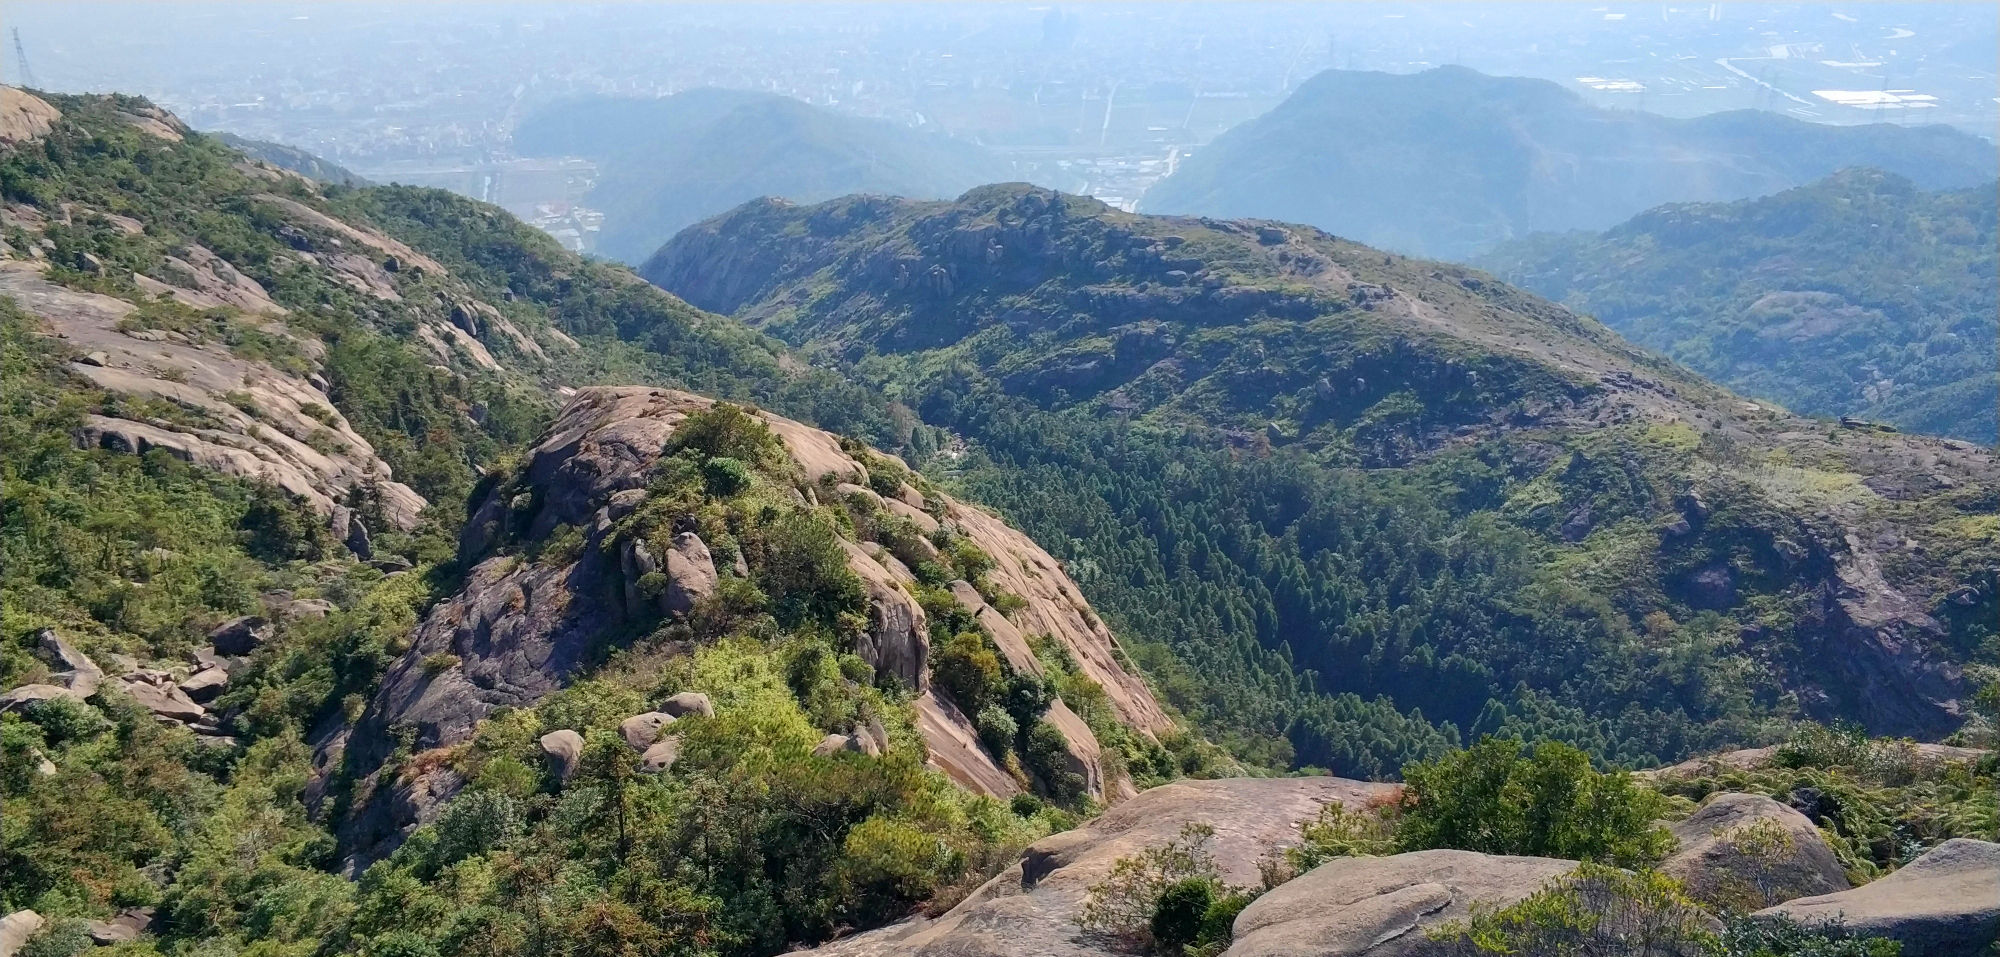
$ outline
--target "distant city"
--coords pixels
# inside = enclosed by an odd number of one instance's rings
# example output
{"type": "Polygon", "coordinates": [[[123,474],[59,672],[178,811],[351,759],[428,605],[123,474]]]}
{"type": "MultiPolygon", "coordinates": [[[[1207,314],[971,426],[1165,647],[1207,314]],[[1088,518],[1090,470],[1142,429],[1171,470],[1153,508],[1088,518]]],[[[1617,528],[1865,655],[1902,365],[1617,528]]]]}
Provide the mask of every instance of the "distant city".
{"type": "Polygon", "coordinates": [[[1978,4],[1753,5],[1749,4],[1089,4],[1062,6],[997,4],[493,5],[268,2],[178,5],[10,2],[7,59],[4,80],[56,91],[132,91],[151,97],[196,127],[299,146],[374,180],[442,187],[504,207],[585,252],[603,217],[586,204],[597,170],[587,159],[515,155],[511,131],[527,111],[578,93],[660,97],[707,84],[785,94],[825,107],[939,130],[980,143],[1011,160],[1021,176],[1129,208],[1178,162],[1234,125],[1276,107],[1300,82],[1327,68],[1412,72],[1444,64],[1556,80],[1597,104],[1687,116],[1745,107],[1780,111],[1821,123],[1948,123],[1991,138],[2000,119],[1993,51],[2000,42],[2000,5],[1978,4]]]}

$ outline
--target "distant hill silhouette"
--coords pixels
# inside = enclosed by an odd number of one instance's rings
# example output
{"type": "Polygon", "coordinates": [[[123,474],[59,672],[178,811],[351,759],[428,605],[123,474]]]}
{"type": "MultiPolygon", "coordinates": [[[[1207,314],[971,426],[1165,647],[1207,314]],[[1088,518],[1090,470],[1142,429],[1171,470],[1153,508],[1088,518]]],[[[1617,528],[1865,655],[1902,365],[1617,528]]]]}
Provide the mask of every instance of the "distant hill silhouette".
{"type": "Polygon", "coordinates": [[[920,198],[950,198],[973,186],[1011,178],[1010,164],[975,144],[881,120],[850,116],[784,96],[722,89],[697,89],[661,99],[590,97],[551,105],[529,116],[516,132],[516,150],[525,155],[578,155],[598,161],[602,176],[588,203],[607,214],[596,252],[631,263],[642,260],[683,227],[763,195],[811,203],[850,193],[880,193],[920,198]]]}
{"type": "Polygon", "coordinates": [[[1973,186],[1996,176],[1995,147],[1981,138],[1945,126],[1834,126],[1808,123],[1769,112],[1735,111],[1688,119],[1595,107],[1556,83],[1535,79],[1488,76],[1466,68],[1444,67],[1413,75],[1328,70],[1308,81],[1274,110],[1229,131],[1190,157],[1144,196],[1139,207],[1145,212],[1264,217],[1303,222],[1373,245],[1433,257],[1465,259],[1505,240],[1535,232],[1607,228],[1645,209],[1670,202],[1725,201],[1770,194],[1855,166],[1869,166],[1907,177],[1924,190],[1973,186]]]}

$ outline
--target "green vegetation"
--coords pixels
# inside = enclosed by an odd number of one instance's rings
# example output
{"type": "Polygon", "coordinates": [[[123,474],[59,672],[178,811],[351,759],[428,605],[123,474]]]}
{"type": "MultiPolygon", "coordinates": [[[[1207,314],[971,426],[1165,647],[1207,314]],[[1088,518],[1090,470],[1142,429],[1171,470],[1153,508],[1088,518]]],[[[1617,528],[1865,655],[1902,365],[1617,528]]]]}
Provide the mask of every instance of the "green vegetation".
{"type": "MultiPolygon", "coordinates": [[[[1885,582],[1945,624],[1936,653],[1979,669],[2000,667],[1995,545],[1973,528],[1996,494],[1991,479],[1969,464],[1944,489],[1908,465],[1935,452],[1906,437],[1822,428],[1759,409],[1623,342],[1606,328],[1465,268],[1410,260],[1315,234],[1204,220],[1138,216],[1028,187],[997,186],[942,204],[852,198],[804,208],[752,203],[669,242],[643,271],[703,307],[730,311],[854,373],[963,441],[908,448],[934,478],[994,506],[1059,557],[1167,700],[1230,752],[1251,764],[1378,778],[1487,734],[1566,742],[1611,765],[1647,768],[1692,754],[1775,741],[1799,718],[1855,718],[1876,732],[1941,738],[1963,723],[1964,710],[1920,690],[1869,691],[1813,651],[1831,638],[1820,600],[1869,528],[1896,528],[1921,546],[1882,556],[1885,582]]],[[[1893,664],[1876,676],[1899,688],[1912,679],[1893,664]]]]}
{"type": "Polygon", "coordinates": [[[1090,888],[1076,919],[1078,926],[1089,933],[1106,935],[1129,946],[1172,957],[1213,957],[1229,945],[1233,920],[1254,896],[1223,883],[1208,845],[1214,834],[1212,826],[1190,823],[1172,840],[1116,861],[1110,874],[1090,888]]]}
{"type": "Polygon", "coordinates": [[[1733,203],[1666,205],[1604,232],[1535,236],[1502,246],[1479,261],[1502,277],[1595,316],[1625,334],[1749,395],[1769,398],[1800,412],[1828,417],[1851,416],[1992,445],[1996,440],[1995,312],[2000,309],[1995,187],[1926,193],[1900,177],[1871,170],[1847,170],[1820,181],[1768,197],[1733,203]]]}
{"type": "Polygon", "coordinates": [[[1656,864],[1673,849],[1673,836],[1654,823],[1666,807],[1658,795],[1633,783],[1626,771],[1601,774],[1590,769],[1588,755],[1559,742],[1543,742],[1524,758],[1520,741],[1488,737],[1466,750],[1404,769],[1405,808],[1396,826],[1396,845],[1403,851],[1451,847],[1488,853],[1592,861],[1628,868],[1656,864]]]}

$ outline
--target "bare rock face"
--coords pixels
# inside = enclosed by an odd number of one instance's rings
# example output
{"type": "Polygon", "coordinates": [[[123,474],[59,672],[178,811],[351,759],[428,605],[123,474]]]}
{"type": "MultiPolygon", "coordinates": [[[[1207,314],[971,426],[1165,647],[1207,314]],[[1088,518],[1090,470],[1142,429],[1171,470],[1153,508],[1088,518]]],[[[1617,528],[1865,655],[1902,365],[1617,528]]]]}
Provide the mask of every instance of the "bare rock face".
{"type": "Polygon", "coordinates": [[[141,935],[151,930],[155,917],[155,909],[151,907],[136,907],[123,909],[109,921],[90,921],[87,928],[88,935],[96,945],[105,946],[136,941],[141,935]]]}
{"type": "Polygon", "coordinates": [[[1904,957],[1985,957],[2000,937],[2000,844],[1962,838],[1949,840],[1887,876],[1852,890],[1793,900],[1752,914],[1755,919],[1785,918],[1807,924],[1838,917],[1850,933],[1900,940],[1904,957]]]}
{"type": "Polygon", "coordinates": [[[1089,887],[1107,877],[1118,859],[1176,838],[1187,823],[1207,823],[1216,829],[1210,847],[1226,881],[1247,886],[1259,882],[1258,861],[1274,850],[1297,842],[1300,823],[1316,817],[1323,803],[1357,803],[1393,794],[1394,786],[1330,778],[1184,780],[1145,791],[1078,829],[1054,835],[1031,846],[1018,864],[994,878],[938,919],[909,921],[830,943],[810,953],[846,957],[1085,957],[1099,957],[1108,952],[1103,942],[1085,935],[1075,922],[1089,887]]]}
{"type": "MultiPolygon", "coordinates": [[[[612,634],[690,610],[720,584],[714,557],[696,530],[681,529],[669,543],[621,531],[621,520],[645,503],[649,472],[686,416],[710,406],[710,399],[671,390],[627,387],[580,389],[529,455],[515,481],[496,485],[476,508],[459,545],[460,557],[471,569],[460,592],[433,607],[349,736],[320,741],[320,777],[340,766],[361,786],[369,785],[388,753],[391,728],[410,729],[416,750],[448,747],[468,739],[479,722],[500,707],[529,707],[576,678],[612,634]],[[519,556],[492,556],[502,541],[542,540],[564,525],[581,531],[584,545],[569,558],[529,563],[519,556]]],[[[967,518],[1006,570],[994,572],[1030,592],[1028,621],[1071,645],[1072,655],[1103,680],[1145,733],[1171,726],[1142,683],[1116,666],[1109,633],[1098,624],[1054,559],[990,515],[967,518]]],[[[854,650],[874,667],[922,693],[928,684],[928,625],[906,568],[892,569],[843,538],[848,564],[865,585],[870,623],[854,650]]],[[[951,777],[986,794],[1013,794],[1019,786],[984,753],[961,715],[953,722],[931,698],[933,708],[919,721],[951,777]]],[[[791,456],[810,489],[825,475],[851,479],[866,473],[835,436],[768,413],[758,412],[791,456]]],[[[1051,712],[1069,742],[1073,762],[1098,796],[1124,797],[1130,784],[1104,781],[1099,746],[1084,723],[1064,707],[1051,712]]],[[[359,860],[392,849],[402,832],[381,829],[382,816],[364,807],[341,832],[343,848],[359,860]]],[[[713,713],[705,696],[682,694],[661,705],[662,714],[713,713]]],[[[838,747],[880,751],[887,736],[856,735],[838,747]]],[[[648,752],[662,742],[646,737],[631,746],[648,752]]],[[[999,626],[1012,627],[997,611],[988,611],[999,626]]],[[[1026,650],[1018,631],[1007,644],[1026,650]]],[[[1040,670],[1030,653],[1021,666],[1040,670]]]]}
{"type": "MultiPolygon", "coordinates": [[[[195,342],[177,333],[120,327],[137,309],[123,299],[64,287],[45,279],[43,263],[12,260],[0,263],[0,294],[10,296],[85,359],[72,363],[70,369],[109,392],[164,400],[199,412],[217,424],[214,428],[185,427],[88,414],[76,438],[86,446],[136,454],[158,448],[199,467],[233,476],[271,482],[327,516],[350,487],[366,484],[378,490],[385,514],[401,528],[412,527],[426,502],[411,489],[393,480],[390,468],[335,407],[322,386],[301,375],[263,361],[241,358],[220,343],[195,342]],[[247,399],[257,414],[239,407],[247,399]]],[[[264,330],[309,352],[319,341],[295,339],[274,320],[264,330]]],[[[227,268],[219,259],[209,265],[210,272],[227,268]]],[[[231,285],[244,298],[250,291],[231,285]]]]}
{"type": "Polygon", "coordinates": [[[856,652],[882,675],[891,675],[917,691],[924,691],[929,685],[928,661],[929,643],[927,618],[917,602],[901,585],[902,579],[859,546],[842,540],[848,559],[848,567],[862,580],[869,604],[869,628],[856,652]]]}
{"type": "Polygon", "coordinates": [[[143,670],[119,676],[120,687],[139,704],[161,719],[183,723],[193,723],[207,716],[206,709],[194,701],[174,683],[172,676],[166,672],[143,670]]]}
{"type": "Polygon", "coordinates": [[[56,672],[53,678],[79,698],[89,698],[104,679],[104,672],[94,661],[63,639],[52,629],[43,629],[37,635],[38,650],[56,672]]]}
{"type": "Polygon", "coordinates": [[[1659,868],[1686,884],[1692,896],[1715,905],[1733,904],[1751,909],[1794,898],[1846,890],[1850,886],[1833,851],[1813,823],[1797,811],[1766,796],[1740,793],[1723,793],[1712,796],[1691,817],[1671,827],[1680,847],[1659,868]]]}
{"type": "Polygon", "coordinates": [[[53,124],[63,116],[55,107],[39,98],[11,86],[0,86],[0,147],[12,147],[38,140],[47,135],[53,124]]]}
{"type": "Polygon", "coordinates": [[[1543,858],[1496,856],[1456,850],[1432,850],[1381,857],[1337,858],[1260,897],[1238,916],[1228,957],[1398,957],[1439,952],[1424,934],[1427,928],[1468,917],[1474,906],[1502,907],[1525,898],[1547,882],[1572,872],[1577,863],[1543,858]]]}

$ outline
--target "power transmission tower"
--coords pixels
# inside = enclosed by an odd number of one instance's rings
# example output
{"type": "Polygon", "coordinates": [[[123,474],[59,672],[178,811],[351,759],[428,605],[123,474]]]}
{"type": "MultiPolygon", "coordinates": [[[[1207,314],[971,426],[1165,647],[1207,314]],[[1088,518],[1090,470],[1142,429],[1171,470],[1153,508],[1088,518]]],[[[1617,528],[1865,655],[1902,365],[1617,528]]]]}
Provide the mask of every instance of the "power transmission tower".
{"type": "Polygon", "coordinates": [[[21,86],[28,88],[33,88],[38,86],[29,67],[18,28],[17,26],[12,32],[13,42],[21,86]]]}

